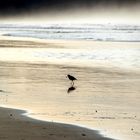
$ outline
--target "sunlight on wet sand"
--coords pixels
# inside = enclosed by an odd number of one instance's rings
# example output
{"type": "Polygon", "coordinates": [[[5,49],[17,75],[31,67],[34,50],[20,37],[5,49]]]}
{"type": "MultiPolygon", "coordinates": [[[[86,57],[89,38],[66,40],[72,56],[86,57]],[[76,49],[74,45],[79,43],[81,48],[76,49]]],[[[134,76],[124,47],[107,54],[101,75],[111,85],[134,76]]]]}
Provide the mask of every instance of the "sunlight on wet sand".
{"type": "Polygon", "coordinates": [[[54,65],[49,64],[45,63],[36,64],[24,62],[18,62],[16,59],[17,56],[14,56],[16,62],[7,60],[7,61],[2,60],[0,63],[0,101],[2,106],[13,107],[29,111],[28,115],[34,118],[56,122],[61,122],[75,124],[95,129],[100,130],[106,135],[111,137],[118,138],[124,140],[140,140],[140,127],[139,123],[140,117],[140,113],[139,109],[140,103],[140,85],[140,72],[136,69],[125,69],[111,66],[107,65],[95,65],[91,67],[77,66],[72,66],[64,64],[54,65]],[[67,91],[71,86],[70,82],[66,77],[67,74],[71,74],[76,76],[78,80],[76,81],[74,85],[76,89],[68,94],[67,91]]]}
{"type": "Polygon", "coordinates": [[[5,94],[1,95],[1,104],[8,106],[24,109],[31,111],[28,115],[35,118],[46,120],[71,123],[82,125],[93,128],[100,129],[107,134],[112,136],[116,136],[125,137],[130,139],[134,137],[135,139],[140,136],[139,133],[140,128],[138,123],[140,114],[139,113],[139,90],[140,74],[134,73],[121,72],[117,71],[98,68],[80,68],[63,66],[47,65],[28,64],[8,63],[1,63],[0,67],[1,79],[0,78],[1,87],[5,92],[5,94]],[[69,94],[68,95],[67,91],[70,86],[70,82],[65,77],[68,72],[77,76],[78,80],[75,82],[76,90],[69,94]],[[131,128],[134,128],[134,131],[131,131],[131,128]]]}

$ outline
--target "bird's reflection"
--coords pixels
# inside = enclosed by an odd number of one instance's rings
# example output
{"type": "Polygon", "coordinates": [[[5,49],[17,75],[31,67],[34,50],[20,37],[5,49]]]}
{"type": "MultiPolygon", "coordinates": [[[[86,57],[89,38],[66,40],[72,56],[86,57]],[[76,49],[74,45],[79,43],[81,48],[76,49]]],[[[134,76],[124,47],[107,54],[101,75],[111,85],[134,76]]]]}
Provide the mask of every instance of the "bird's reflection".
{"type": "Polygon", "coordinates": [[[71,93],[72,91],[77,90],[75,89],[77,88],[72,85],[68,88],[67,93],[71,93]]]}

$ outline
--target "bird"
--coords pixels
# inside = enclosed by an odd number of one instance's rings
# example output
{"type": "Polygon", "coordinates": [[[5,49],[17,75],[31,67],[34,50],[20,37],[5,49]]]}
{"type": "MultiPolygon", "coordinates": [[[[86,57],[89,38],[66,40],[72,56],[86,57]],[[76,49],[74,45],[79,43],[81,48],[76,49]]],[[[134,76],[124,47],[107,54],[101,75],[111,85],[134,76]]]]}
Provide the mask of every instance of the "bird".
{"type": "Polygon", "coordinates": [[[74,84],[73,80],[74,81],[75,80],[78,80],[73,76],[68,74],[67,77],[70,78],[68,79],[72,81],[72,84],[73,86],[74,84]]]}

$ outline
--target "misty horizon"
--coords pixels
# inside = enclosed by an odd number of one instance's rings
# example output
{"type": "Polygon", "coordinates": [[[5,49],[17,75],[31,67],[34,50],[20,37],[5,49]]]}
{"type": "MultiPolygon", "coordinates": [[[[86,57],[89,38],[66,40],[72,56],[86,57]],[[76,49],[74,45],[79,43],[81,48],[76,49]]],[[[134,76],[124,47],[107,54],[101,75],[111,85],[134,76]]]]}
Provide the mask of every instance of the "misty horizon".
{"type": "Polygon", "coordinates": [[[14,22],[19,22],[24,23],[22,22],[30,23],[34,22],[53,23],[113,23],[136,24],[140,24],[139,14],[140,12],[140,1],[136,0],[114,0],[110,1],[106,0],[81,0],[83,1],[78,0],[74,1],[75,0],[66,0],[68,1],[60,0],[46,0],[48,1],[42,0],[29,0],[31,1],[23,0],[19,1],[15,0],[10,0],[12,1],[6,0],[1,0],[0,3],[0,22],[7,22],[5,23],[14,22]]]}

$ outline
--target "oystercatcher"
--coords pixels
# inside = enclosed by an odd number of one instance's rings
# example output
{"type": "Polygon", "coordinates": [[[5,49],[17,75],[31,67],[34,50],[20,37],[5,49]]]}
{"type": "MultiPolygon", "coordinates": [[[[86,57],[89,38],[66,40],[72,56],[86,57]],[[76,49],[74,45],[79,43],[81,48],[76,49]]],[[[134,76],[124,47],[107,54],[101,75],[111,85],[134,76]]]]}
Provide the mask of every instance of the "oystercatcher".
{"type": "Polygon", "coordinates": [[[72,84],[73,86],[74,84],[73,80],[74,81],[75,80],[78,80],[73,76],[68,74],[67,77],[70,78],[68,79],[72,81],[72,84]]]}

